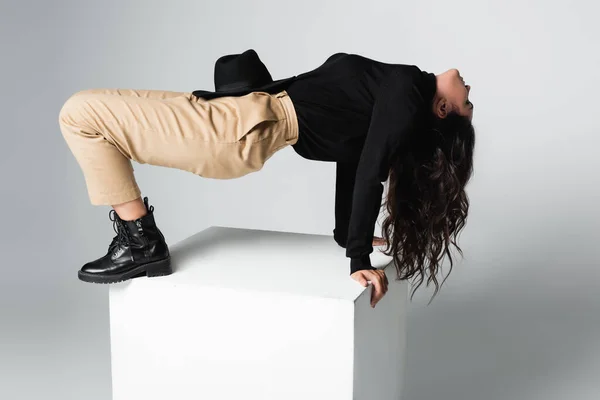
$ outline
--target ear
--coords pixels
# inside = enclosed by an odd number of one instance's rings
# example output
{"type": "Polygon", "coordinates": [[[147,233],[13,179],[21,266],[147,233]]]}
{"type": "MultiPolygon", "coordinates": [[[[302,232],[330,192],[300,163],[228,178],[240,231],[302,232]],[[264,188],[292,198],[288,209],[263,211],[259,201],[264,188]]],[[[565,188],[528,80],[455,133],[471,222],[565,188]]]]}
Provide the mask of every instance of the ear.
{"type": "Polygon", "coordinates": [[[436,104],[435,107],[435,111],[436,115],[440,118],[446,118],[450,111],[451,111],[450,107],[450,103],[444,98],[440,98],[436,104]]]}

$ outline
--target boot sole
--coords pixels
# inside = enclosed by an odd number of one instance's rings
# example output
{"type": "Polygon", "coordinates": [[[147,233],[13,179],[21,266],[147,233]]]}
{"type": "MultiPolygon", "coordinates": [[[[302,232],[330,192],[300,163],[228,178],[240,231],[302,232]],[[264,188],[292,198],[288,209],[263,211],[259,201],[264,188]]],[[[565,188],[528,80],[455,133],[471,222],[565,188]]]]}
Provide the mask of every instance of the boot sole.
{"type": "Polygon", "coordinates": [[[144,264],[125,272],[118,274],[106,275],[92,274],[79,270],[78,273],[78,278],[82,281],[93,283],[106,284],[122,282],[133,278],[145,276],[150,277],[164,276],[172,274],[172,270],[170,257],[165,259],[144,264]]]}

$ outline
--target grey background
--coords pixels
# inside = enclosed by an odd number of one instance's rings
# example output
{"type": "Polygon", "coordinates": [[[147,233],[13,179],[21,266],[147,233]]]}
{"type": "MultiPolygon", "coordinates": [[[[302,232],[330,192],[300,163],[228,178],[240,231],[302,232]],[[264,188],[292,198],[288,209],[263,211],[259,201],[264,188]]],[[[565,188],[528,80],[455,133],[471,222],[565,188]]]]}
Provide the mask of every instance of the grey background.
{"type": "MultiPolygon", "coordinates": [[[[598,93],[600,68],[598,6],[588,1],[349,1],[169,1],[1,1],[0,11],[1,77],[0,207],[3,212],[0,233],[0,399],[111,399],[107,286],[84,284],[75,275],[82,263],[104,252],[113,234],[107,208],[89,205],[81,172],[61,136],[57,118],[61,105],[74,91],[95,87],[145,88],[187,91],[212,87],[212,66],[218,55],[255,48],[276,79],[313,69],[337,50],[358,53],[384,61],[414,64],[435,73],[457,66],[472,88],[478,138],[474,178],[468,189],[472,207],[467,227],[460,240],[466,256],[455,268],[439,296],[427,307],[431,290],[419,292],[410,309],[406,400],[597,399],[600,388],[600,325],[598,231],[599,223],[598,93]]],[[[329,235],[333,226],[334,164],[305,161],[288,148],[273,156],[262,172],[234,181],[209,181],[181,171],[135,164],[139,184],[156,208],[157,221],[171,244],[213,224],[329,235]]]]}

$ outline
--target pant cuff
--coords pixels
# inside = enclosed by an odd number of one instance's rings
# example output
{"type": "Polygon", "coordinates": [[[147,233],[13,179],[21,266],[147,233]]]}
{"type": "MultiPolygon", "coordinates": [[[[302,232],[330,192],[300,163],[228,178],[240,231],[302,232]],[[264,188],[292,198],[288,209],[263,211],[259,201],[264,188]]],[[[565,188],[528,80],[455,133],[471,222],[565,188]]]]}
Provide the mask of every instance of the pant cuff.
{"type": "Polygon", "coordinates": [[[116,193],[106,194],[97,194],[89,193],[89,198],[92,205],[114,205],[124,203],[141,197],[141,191],[137,186],[128,190],[116,193]]]}

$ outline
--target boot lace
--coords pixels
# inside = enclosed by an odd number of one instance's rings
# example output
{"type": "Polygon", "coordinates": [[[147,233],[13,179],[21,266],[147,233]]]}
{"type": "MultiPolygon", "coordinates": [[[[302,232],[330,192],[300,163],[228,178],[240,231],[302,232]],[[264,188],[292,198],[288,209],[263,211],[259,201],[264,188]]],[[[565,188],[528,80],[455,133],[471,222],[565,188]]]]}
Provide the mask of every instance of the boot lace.
{"type": "Polygon", "coordinates": [[[114,209],[111,209],[109,213],[109,218],[113,223],[113,229],[117,234],[112,240],[109,246],[108,250],[110,251],[121,247],[130,243],[131,239],[130,232],[124,224],[122,219],[118,215],[114,209]]]}

